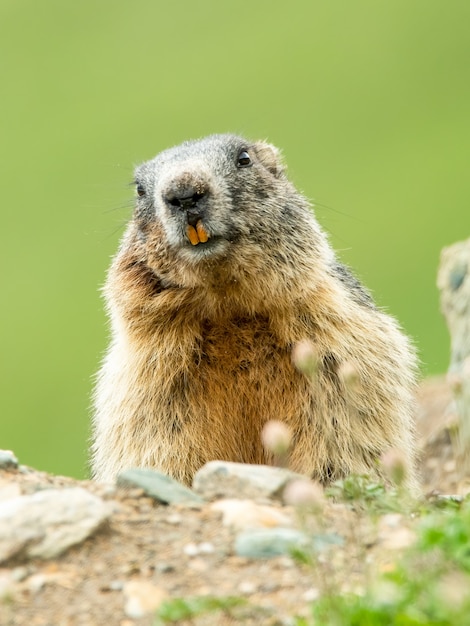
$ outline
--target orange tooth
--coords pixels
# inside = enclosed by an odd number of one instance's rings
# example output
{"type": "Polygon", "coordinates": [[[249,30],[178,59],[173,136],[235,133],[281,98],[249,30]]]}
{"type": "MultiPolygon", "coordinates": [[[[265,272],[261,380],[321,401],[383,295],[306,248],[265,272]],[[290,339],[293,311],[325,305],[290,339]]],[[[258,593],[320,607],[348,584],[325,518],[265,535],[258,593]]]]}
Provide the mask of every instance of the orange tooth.
{"type": "Polygon", "coordinates": [[[189,225],[188,225],[186,229],[186,232],[189,239],[192,245],[196,245],[200,242],[198,234],[196,230],[193,226],[189,225]]]}
{"type": "Polygon", "coordinates": [[[208,241],[209,237],[209,236],[203,225],[201,220],[197,220],[199,221],[196,224],[196,228],[197,234],[201,243],[204,243],[208,241]]]}

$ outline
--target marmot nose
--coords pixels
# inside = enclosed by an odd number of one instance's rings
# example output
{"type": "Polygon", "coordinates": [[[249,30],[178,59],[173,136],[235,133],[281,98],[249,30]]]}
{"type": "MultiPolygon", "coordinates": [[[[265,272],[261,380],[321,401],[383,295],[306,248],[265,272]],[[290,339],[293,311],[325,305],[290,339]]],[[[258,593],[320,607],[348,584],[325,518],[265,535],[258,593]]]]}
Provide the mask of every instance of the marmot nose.
{"type": "Polygon", "coordinates": [[[178,188],[168,189],[165,195],[165,200],[167,204],[172,210],[185,215],[188,224],[195,226],[199,219],[203,218],[204,210],[202,200],[206,195],[206,190],[201,186],[197,188],[191,185],[185,185],[178,188]]]}
{"type": "Polygon", "coordinates": [[[192,212],[193,209],[197,209],[199,201],[204,197],[205,193],[196,192],[190,193],[186,191],[180,194],[173,193],[167,194],[166,200],[170,206],[180,209],[184,211],[192,212]]]}

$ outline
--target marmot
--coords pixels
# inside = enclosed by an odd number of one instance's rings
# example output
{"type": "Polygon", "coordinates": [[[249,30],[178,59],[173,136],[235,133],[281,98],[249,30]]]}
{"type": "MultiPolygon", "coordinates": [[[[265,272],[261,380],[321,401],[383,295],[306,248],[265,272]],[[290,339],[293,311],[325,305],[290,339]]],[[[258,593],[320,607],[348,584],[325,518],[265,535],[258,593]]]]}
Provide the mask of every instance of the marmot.
{"type": "Polygon", "coordinates": [[[280,419],[293,433],[289,467],[324,483],[355,473],[380,472],[378,459],[387,449],[399,449],[405,461],[409,487],[415,485],[413,418],[416,355],[394,319],[380,311],[350,270],[338,261],[308,202],[287,179],[278,149],[264,142],[251,142],[235,135],[216,135],[168,149],[135,170],[136,202],[134,214],[110,268],[104,291],[112,328],[112,341],[96,382],[92,469],[95,479],[112,481],[118,472],[129,467],[154,467],[188,484],[201,465],[214,459],[250,463],[270,463],[269,455],[262,446],[261,431],[267,420],[280,419]],[[319,366],[314,381],[297,370],[292,361],[292,347],[306,338],[315,348],[319,366]],[[358,383],[351,392],[338,372],[345,363],[357,373],[358,383]]]}

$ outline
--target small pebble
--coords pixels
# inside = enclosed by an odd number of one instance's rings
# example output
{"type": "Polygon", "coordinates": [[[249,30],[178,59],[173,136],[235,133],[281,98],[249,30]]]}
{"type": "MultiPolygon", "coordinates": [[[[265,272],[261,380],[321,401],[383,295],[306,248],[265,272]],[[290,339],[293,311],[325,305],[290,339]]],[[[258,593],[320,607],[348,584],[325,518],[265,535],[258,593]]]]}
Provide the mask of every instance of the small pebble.
{"type": "Polygon", "coordinates": [[[320,597],[320,593],[318,589],[316,588],[311,588],[309,589],[303,593],[302,597],[305,602],[311,602],[315,601],[320,597]]]}
{"type": "Polygon", "coordinates": [[[189,543],[184,546],[183,551],[186,555],[191,557],[195,556],[199,554],[199,547],[194,543],[189,543]]]}
{"type": "Polygon", "coordinates": [[[203,542],[198,544],[191,542],[184,546],[183,550],[185,554],[191,557],[201,554],[209,554],[213,553],[215,549],[212,543],[208,542],[203,542]]]}
{"type": "Polygon", "coordinates": [[[13,569],[11,573],[12,580],[16,582],[20,582],[24,580],[29,576],[31,572],[27,567],[21,566],[13,569]]]}
{"type": "Polygon", "coordinates": [[[250,581],[244,581],[240,583],[238,587],[238,591],[244,595],[251,595],[257,591],[257,587],[256,584],[250,581]]]}
{"type": "Polygon", "coordinates": [[[202,542],[199,546],[199,552],[202,554],[209,554],[214,553],[215,549],[213,544],[209,542],[202,542]]]}
{"type": "Polygon", "coordinates": [[[38,593],[45,585],[47,581],[47,575],[39,573],[30,577],[27,581],[27,586],[29,591],[34,594],[38,593]]]}
{"type": "Polygon", "coordinates": [[[124,585],[124,583],[120,580],[114,580],[116,581],[112,581],[109,585],[109,589],[112,591],[120,591],[123,589],[124,585]]]}
{"type": "Polygon", "coordinates": [[[169,573],[174,571],[175,570],[174,566],[170,564],[165,562],[162,562],[157,564],[155,568],[157,572],[162,573],[169,573]]]}
{"type": "Polygon", "coordinates": [[[147,581],[139,580],[133,580],[125,584],[123,591],[125,598],[125,612],[127,616],[133,619],[139,619],[155,611],[166,598],[167,594],[164,590],[147,581]]]}

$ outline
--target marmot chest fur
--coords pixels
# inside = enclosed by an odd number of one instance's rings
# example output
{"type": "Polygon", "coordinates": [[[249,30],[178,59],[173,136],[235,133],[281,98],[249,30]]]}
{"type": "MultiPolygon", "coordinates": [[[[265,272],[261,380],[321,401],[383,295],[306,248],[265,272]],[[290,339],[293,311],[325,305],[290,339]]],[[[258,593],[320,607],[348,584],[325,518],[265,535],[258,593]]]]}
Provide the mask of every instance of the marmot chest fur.
{"type": "Polygon", "coordinates": [[[250,463],[270,463],[259,436],[268,419],[284,421],[292,430],[291,468],[326,483],[351,472],[377,472],[378,458],[390,448],[402,450],[410,486],[414,481],[413,405],[415,356],[395,320],[377,309],[368,293],[336,258],[306,199],[289,183],[275,147],[230,135],[217,135],[169,149],[135,169],[137,197],[134,214],[110,268],[104,292],[112,329],[112,341],[96,381],[92,470],[97,480],[113,480],[118,472],[129,467],[154,467],[187,483],[206,461],[219,459],[250,463]],[[292,361],[293,346],[308,339],[319,363],[313,380],[298,371],[292,361]],[[346,365],[358,375],[351,390],[340,371],[346,365]]]}

